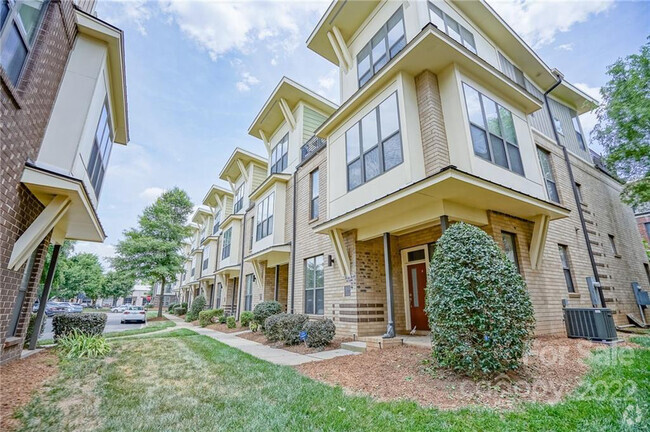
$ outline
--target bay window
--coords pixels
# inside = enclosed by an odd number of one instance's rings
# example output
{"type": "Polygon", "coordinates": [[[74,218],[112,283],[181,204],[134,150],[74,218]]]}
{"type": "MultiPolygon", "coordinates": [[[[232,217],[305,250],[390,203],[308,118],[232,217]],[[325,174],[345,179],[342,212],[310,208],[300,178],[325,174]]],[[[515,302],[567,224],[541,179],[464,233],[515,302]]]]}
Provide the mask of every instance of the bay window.
{"type": "Polygon", "coordinates": [[[448,35],[473,53],[477,53],[475,41],[473,33],[446,14],[439,8],[429,1],[429,13],[430,21],[440,30],[448,34],[448,35]]]}
{"type": "Polygon", "coordinates": [[[405,47],[406,43],[405,31],[402,8],[400,8],[372,38],[370,42],[362,49],[357,56],[357,72],[359,87],[361,87],[391,59],[405,47]]]}
{"type": "Polygon", "coordinates": [[[258,205],[256,218],[257,222],[256,229],[256,241],[257,241],[273,233],[274,194],[273,192],[258,205]]]}

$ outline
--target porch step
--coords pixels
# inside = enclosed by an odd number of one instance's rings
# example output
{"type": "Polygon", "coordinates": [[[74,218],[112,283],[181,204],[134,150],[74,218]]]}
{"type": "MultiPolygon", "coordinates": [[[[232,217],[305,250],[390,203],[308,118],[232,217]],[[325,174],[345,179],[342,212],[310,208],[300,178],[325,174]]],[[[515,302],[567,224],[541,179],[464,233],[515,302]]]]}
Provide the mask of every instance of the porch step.
{"type": "Polygon", "coordinates": [[[341,349],[345,349],[351,351],[358,352],[362,353],[366,351],[366,342],[358,341],[354,341],[352,342],[347,342],[341,343],[341,349]]]}
{"type": "Polygon", "coordinates": [[[384,349],[403,345],[403,339],[399,337],[385,339],[380,336],[372,336],[368,337],[360,337],[359,340],[366,343],[366,350],[379,349],[384,349]]]}

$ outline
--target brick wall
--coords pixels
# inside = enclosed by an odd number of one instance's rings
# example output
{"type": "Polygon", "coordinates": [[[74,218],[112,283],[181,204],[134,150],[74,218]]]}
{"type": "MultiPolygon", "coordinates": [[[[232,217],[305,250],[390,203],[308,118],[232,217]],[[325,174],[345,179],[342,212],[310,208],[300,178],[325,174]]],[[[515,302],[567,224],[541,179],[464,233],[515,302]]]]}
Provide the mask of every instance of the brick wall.
{"type": "MultiPolygon", "coordinates": [[[[10,347],[5,347],[7,329],[23,272],[8,270],[8,263],[15,242],[42,210],[43,206],[20,182],[25,162],[36,159],[71,49],[75,34],[72,2],[51,2],[44,13],[44,18],[21,80],[16,89],[6,78],[4,72],[0,71],[0,134],[1,138],[0,188],[2,192],[0,197],[0,315],[0,362],[3,363],[19,357],[22,341],[10,347]]],[[[22,338],[43,266],[44,251],[49,241],[41,243],[30,281],[17,334],[22,338]]]]}
{"type": "Polygon", "coordinates": [[[646,229],[645,224],[650,223],[650,214],[643,214],[645,215],[640,215],[636,217],[637,226],[642,238],[647,242],[650,243],[650,237],[646,229]]]}
{"type": "Polygon", "coordinates": [[[415,80],[421,135],[425,167],[425,174],[428,176],[437,172],[441,169],[449,165],[449,155],[443,116],[439,89],[436,75],[429,71],[425,71],[416,77],[415,80]]]}

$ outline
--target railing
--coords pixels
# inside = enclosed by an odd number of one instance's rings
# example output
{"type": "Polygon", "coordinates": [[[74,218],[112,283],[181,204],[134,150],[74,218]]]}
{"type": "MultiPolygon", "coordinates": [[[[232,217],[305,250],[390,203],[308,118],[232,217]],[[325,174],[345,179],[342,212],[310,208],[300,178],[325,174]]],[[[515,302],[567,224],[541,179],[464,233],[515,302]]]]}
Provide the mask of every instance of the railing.
{"type": "Polygon", "coordinates": [[[307,160],[313,156],[317,151],[326,146],[327,142],[326,140],[317,136],[312,136],[301,148],[301,162],[307,160]]]}

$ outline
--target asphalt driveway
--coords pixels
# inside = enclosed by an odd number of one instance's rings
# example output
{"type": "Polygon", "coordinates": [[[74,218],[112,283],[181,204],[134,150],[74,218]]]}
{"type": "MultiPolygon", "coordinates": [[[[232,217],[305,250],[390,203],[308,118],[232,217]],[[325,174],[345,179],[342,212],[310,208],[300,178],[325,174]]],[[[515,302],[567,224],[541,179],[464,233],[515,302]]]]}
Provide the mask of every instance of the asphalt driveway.
{"type": "MultiPolygon", "coordinates": [[[[107,316],[107,321],[104,333],[114,332],[132,329],[138,329],[144,326],[144,324],[138,323],[132,323],[122,324],[120,323],[122,314],[116,313],[106,312],[107,316]]],[[[47,318],[44,332],[39,339],[53,339],[54,336],[53,331],[52,322],[52,318],[47,318]]]]}

